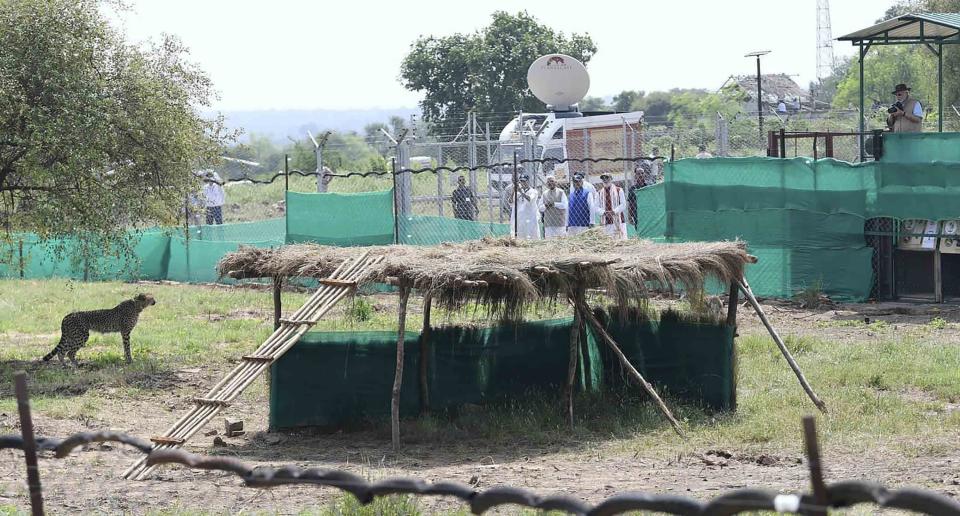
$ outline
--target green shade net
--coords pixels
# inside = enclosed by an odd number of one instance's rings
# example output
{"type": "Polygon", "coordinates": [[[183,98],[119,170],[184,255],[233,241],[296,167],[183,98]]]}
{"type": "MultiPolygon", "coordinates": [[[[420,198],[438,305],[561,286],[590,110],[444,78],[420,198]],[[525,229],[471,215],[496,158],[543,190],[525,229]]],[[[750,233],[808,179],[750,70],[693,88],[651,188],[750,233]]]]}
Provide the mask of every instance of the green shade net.
{"type": "Polygon", "coordinates": [[[400,218],[399,229],[400,243],[414,245],[435,245],[446,242],[457,242],[480,239],[490,236],[505,236],[510,234],[509,224],[482,222],[434,216],[408,215],[400,218]]]}
{"type": "Polygon", "coordinates": [[[274,241],[256,242],[227,242],[203,240],[187,240],[180,237],[171,237],[169,248],[169,262],[167,272],[167,280],[190,283],[211,283],[215,282],[232,283],[230,278],[220,278],[216,270],[216,265],[223,256],[238,249],[240,245],[259,247],[276,247],[282,243],[274,241]]]}
{"type": "Polygon", "coordinates": [[[276,218],[260,221],[214,225],[207,225],[192,227],[191,239],[211,241],[236,242],[262,242],[271,241],[280,244],[284,243],[286,239],[286,223],[285,218],[276,218]]]}
{"type": "Polygon", "coordinates": [[[394,243],[393,190],[380,192],[358,193],[308,193],[286,192],[287,220],[286,243],[311,242],[325,245],[348,246],[381,245],[394,243]]]}
{"type": "Polygon", "coordinates": [[[168,260],[169,235],[158,229],[131,235],[133,239],[133,255],[110,255],[92,249],[85,252],[77,239],[52,239],[44,241],[34,234],[20,234],[15,237],[23,241],[4,244],[0,247],[3,259],[0,263],[0,277],[34,279],[58,277],[63,278],[97,280],[165,280],[168,260]]]}
{"type": "Polygon", "coordinates": [[[940,161],[949,162],[960,162],[960,133],[954,132],[946,132],[942,133],[884,133],[883,138],[883,155],[880,162],[895,162],[924,163],[940,161]]]}
{"type": "MultiPolygon", "coordinates": [[[[310,332],[272,366],[270,424],[273,429],[307,426],[334,427],[388,415],[396,360],[396,332],[310,332]]],[[[434,329],[430,337],[428,386],[433,410],[520,396],[534,389],[562,389],[567,374],[571,318],[557,320],[506,324],[489,328],[446,327],[434,329]]],[[[735,384],[733,330],[722,326],[708,326],[667,318],[659,322],[611,323],[608,327],[634,365],[663,391],[719,411],[735,408],[735,384]]],[[[631,384],[615,357],[590,333],[581,339],[578,386],[584,391],[631,384]]],[[[401,402],[401,415],[416,415],[419,407],[419,341],[417,332],[406,332],[401,402]]]]}
{"type": "MultiPolygon", "coordinates": [[[[950,200],[960,195],[960,163],[875,162],[854,164],[829,159],[717,158],[705,160],[681,160],[667,164],[663,195],[665,206],[664,239],[668,241],[711,241],[743,239],[760,262],[747,268],[747,278],[757,295],[788,298],[804,288],[819,286],[832,297],[842,300],[862,300],[868,297],[873,281],[872,263],[873,250],[865,244],[864,225],[866,219],[879,217],[943,220],[960,218],[960,204],[950,200]]],[[[659,199],[645,198],[654,206],[659,199]]]]}

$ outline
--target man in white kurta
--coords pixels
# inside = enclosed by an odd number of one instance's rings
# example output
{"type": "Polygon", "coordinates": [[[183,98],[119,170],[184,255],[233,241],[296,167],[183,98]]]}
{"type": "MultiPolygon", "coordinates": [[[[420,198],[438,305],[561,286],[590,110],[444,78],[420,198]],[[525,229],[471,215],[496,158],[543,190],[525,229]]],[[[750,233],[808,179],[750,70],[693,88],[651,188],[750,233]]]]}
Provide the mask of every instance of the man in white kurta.
{"type": "Polygon", "coordinates": [[[627,227],[624,214],[627,205],[625,196],[622,189],[613,183],[611,174],[604,174],[600,176],[604,184],[597,192],[598,200],[597,204],[600,217],[600,221],[606,234],[616,239],[623,240],[627,240],[627,227]]]}
{"type": "Polygon", "coordinates": [[[537,190],[529,185],[529,175],[520,174],[516,195],[511,191],[507,200],[510,205],[511,215],[510,228],[512,237],[530,240],[540,240],[540,215],[538,194],[537,190]],[[516,197],[516,205],[514,205],[514,197],[516,197]]]}
{"type": "Polygon", "coordinates": [[[544,238],[547,239],[560,237],[566,235],[567,212],[567,197],[565,193],[558,185],[555,177],[551,175],[546,178],[546,188],[540,197],[540,211],[542,215],[544,230],[544,238]]]}

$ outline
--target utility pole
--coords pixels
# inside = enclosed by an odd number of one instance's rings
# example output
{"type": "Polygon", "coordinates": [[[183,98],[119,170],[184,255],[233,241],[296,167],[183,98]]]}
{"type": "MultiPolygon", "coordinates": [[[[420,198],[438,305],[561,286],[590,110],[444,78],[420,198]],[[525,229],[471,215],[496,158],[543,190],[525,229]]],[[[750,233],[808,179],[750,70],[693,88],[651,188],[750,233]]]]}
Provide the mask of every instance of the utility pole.
{"type": "Polygon", "coordinates": [[[757,98],[758,120],[758,124],[759,140],[762,144],[764,141],[763,120],[762,99],[762,77],[761,72],[760,57],[771,52],[768,50],[749,52],[743,57],[756,57],[757,75],[757,98]]]}

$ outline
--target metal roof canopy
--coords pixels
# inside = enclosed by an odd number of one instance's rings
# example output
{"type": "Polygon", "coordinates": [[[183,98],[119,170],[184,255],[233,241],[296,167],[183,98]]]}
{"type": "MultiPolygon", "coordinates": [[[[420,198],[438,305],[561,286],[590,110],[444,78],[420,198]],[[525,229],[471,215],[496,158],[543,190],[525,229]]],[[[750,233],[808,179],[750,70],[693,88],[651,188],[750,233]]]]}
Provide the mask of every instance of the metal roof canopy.
{"type": "Polygon", "coordinates": [[[859,46],[859,66],[860,80],[859,84],[860,106],[860,144],[862,161],[863,135],[865,128],[864,105],[864,58],[872,45],[924,45],[938,57],[937,75],[938,95],[938,132],[943,132],[943,44],[960,44],[960,13],[927,13],[925,14],[909,14],[890,19],[869,27],[838,38],[839,41],[849,41],[855,46],[859,46]]]}

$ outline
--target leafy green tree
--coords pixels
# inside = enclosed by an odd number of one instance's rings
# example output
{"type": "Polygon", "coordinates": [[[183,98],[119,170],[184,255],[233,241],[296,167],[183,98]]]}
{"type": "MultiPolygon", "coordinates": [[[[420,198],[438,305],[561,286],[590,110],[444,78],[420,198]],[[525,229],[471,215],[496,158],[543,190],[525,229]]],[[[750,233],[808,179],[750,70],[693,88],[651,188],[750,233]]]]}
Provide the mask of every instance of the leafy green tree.
{"type": "Polygon", "coordinates": [[[456,34],[445,37],[428,36],[420,38],[411,45],[410,51],[402,61],[400,77],[402,83],[408,90],[424,92],[421,107],[425,120],[442,127],[447,120],[462,120],[469,110],[484,112],[544,111],[544,104],[531,95],[527,87],[526,74],[530,64],[537,58],[547,53],[565,53],[587,64],[597,50],[589,35],[573,34],[569,37],[541,24],[525,11],[515,14],[498,11],[493,14],[491,24],[472,34],[456,34]]]}
{"type": "Polygon", "coordinates": [[[613,109],[619,112],[626,112],[631,110],[632,106],[645,96],[645,92],[639,91],[624,90],[620,94],[613,96],[613,109]]]}
{"type": "Polygon", "coordinates": [[[635,100],[631,108],[633,110],[643,110],[646,118],[658,119],[666,117],[669,113],[671,109],[671,100],[672,94],[668,92],[659,91],[655,91],[635,100]]]}
{"type": "Polygon", "coordinates": [[[612,109],[609,105],[607,105],[604,99],[600,97],[585,97],[579,104],[579,109],[584,112],[595,111],[603,111],[612,109]]]}
{"type": "Polygon", "coordinates": [[[18,231],[34,231],[44,238],[81,235],[88,242],[95,239],[105,246],[124,247],[128,227],[176,223],[186,195],[199,185],[192,172],[217,158],[226,138],[221,120],[202,120],[196,109],[208,105],[213,93],[207,75],[185,59],[186,49],[175,39],[167,37],[151,48],[136,48],[109,26],[96,0],[0,0],[0,196],[7,241],[18,231]]]}

